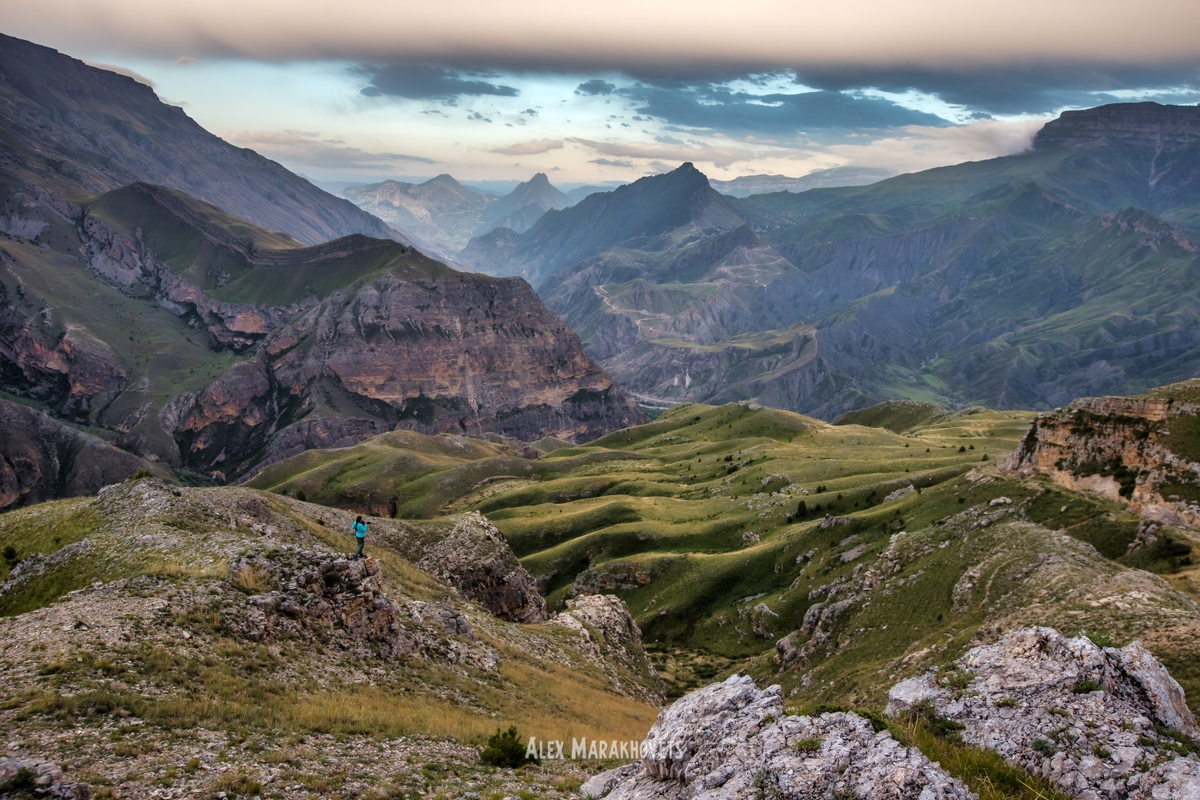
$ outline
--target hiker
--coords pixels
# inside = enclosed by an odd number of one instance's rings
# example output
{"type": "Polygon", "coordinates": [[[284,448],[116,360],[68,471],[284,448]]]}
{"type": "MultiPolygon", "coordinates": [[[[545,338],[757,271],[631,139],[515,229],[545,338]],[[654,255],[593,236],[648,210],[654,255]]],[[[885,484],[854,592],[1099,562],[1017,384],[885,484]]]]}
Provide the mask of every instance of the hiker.
{"type": "Polygon", "coordinates": [[[358,559],[364,556],[363,550],[365,542],[365,536],[367,532],[369,523],[365,522],[360,514],[351,527],[357,539],[357,550],[353,556],[353,559],[358,559]]]}

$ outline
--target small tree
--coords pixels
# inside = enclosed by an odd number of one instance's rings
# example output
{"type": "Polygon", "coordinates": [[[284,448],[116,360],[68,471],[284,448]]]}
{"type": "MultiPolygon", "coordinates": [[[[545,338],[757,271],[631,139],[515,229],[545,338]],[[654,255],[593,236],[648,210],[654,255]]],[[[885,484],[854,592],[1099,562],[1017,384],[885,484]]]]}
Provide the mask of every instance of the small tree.
{"type": "Polygon", "coordinates": [[[497,730],[495,734],[489,737],[480,757],[481,763],[488,765],[515,769],[529,763],[540,763],[536,756],[528,757],[526,753],[526,746],[521,742],[521,738],[515,725],[510,727],[505,731],[497,730]]]}

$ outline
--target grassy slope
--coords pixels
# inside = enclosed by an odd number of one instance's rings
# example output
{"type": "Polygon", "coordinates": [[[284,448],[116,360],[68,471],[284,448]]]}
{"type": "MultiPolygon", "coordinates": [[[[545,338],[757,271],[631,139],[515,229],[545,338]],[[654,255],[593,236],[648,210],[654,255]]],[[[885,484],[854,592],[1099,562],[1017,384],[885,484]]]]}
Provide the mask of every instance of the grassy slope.
{"type": "MultiPolygon", "coordinates": [[[[1125,555],[1138,524],[1122,507],[1038,481],[1016,481],[997,475],[991,466],[1023,436],[1031,414],[977,410],[904,421],[911,428],[906,435],[855,425],[832,426],[791,413],[739,405],[716,407],[681,404],[650,424],[616,432],[586,447],[558,449],[515,471],[509,457],[490,457],[404,482],[402,514],[468,508],[481,510],[498,525],[555,606],[577,587],[616,593],[626,601],[676,693],[751,662],[755,673],[797,689],[809,701],[878,703],[894,678],[952,657],[1007,624],[1050,623],[1070,632],[1093,627],[1120,638],[1147,637],[1199,700],[1200,679],[1186,668],[1194,653],[1147,629],[1189,631],[1196,615],[1165,582],[1125,565],[1167,568],[1146,551],[1125,555]],[[902,571],[886,576],[887,603],[858,599],[834,626],[830,646],[816,649],[804,670],[793,665],[777,673],[772,657],[777,639],[800,627],[806,612],[834,587],[859,582],[901,530],[912,532],[902,571]],[[970,569],[982,564],[995,591],[965,611],[954,611],[953,589],[970,569]],[[955,546],[995,497],[1013,499],[1012,515],[989,525],[966,546],[955,546]],[[888,495],[911,484],[922,491],[888,501],[888,495]],[[847,518],[843,524],[821,528],[826,514],[847,518]],[[1083,587],[1073,594],[1057,591],[1063,586],[1083,587]],[[1083,558],[1077,571],[1061,566],[1083,558]],[[1147,602],[1124,597],[1141,591],[1147,602]],[[1000,566],[988,561],[1007,552],[1000,566]]],[[[367,457],[373,451],[363,445],[343,451],[314,452],[277,466],[264,488],[330,498],[329,487],[364,494],[379,484],[369,469],[335,478],[337,462],[367,457]]],[[[1176,588],[1195,592],[1194,584],[1177,575],[1176,588]]]]}
{"type": "MultiPolygon", "coordinates": [[[[544,738],[571,736],[641,738],[657,710],[614,693],[600,670],[575,652],[577,635],[553,624],[522,626],[494,619],[477,607],[464,606],[481,641],[495,649],[502,661],[498,674],[464,663],[456,665],[416,658],[391,666],[283,641],[255,644],[228,631],[220,611],[205,611],[203,597],[218,597],[212,587],[241,586],[229,565],[244,557],[271,557],[271,548],[297,546],[335,553],[352,550],[347,513],[268,496],[264,506],[254,491],[233,488],[185,490],[178,501],[163,501],[141,489],[154,481],[130,481],[107,500],[79,499],[52,502],[0,516],[0,547],[14,546],[19,558],[56,553],[43,572],[0,597],[0,619],[12,646],[23,652],[43,616],[80,618],[99,631],[134,616],[109,620],[88,615],[97,603],[88,593],[93,582],[129,579],[130,613],[142,598],[166,598],[177,617],[159,616],[132,623],[146,628],[143,638],[97,649],[81,641],[87,634],[64,636],[50,648],[34,646],[31,657],[45,662],[30,682],[19,681],[0,691],[0,710],[26,726],[100,723],[115,710],[171,731],[206,728],[260,736],[333,734],[384,737],[424,733],[478,744],[499,725],[513,723],[544,738]],[[271,519],[268,536],[247,529],[248,520],[230,524],[248,500],[271,519]],[[195,649],[178,637],[179,629],[193,630],[195,649]],[[365,678],[346,679],[346,667],[365,670],[365,678]],[[102,714],[90,709],[99,701],[109,709],[102,714]],[[555,658],[553,652],[567,653],[566,662],[555,658]],[[157,688],[146,695],[143,681],[157,688]],[[138,510],[140,497],[151,498],[138,510]]],[[[387,544],[394,524],[379,520],[370,550],[383,566],[386,590],[393,599],[464,604],[450,588],[412,566],[387,544]]],[[[2,564],[0,582],[9,576],[9,565],[2,564]]]]}

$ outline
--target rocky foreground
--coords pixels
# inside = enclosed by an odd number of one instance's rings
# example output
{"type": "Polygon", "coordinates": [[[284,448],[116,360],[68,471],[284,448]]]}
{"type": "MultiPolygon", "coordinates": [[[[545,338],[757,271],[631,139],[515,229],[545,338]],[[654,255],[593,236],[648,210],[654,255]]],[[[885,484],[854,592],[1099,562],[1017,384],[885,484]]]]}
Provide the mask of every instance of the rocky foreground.
{"type": "MultiPolygon", "coordinates": [[[[894,686],[886,713],[893,719],[919,718],[938,723],[943,731],[959,730],[962,742],[998,752],[1009,763],[1046,778],[1065,795],[1080,800],[1195,800],[1200,794],[1199,730],[1179,685],[1137,641],[1123,648],[1101,647],[1085,638],[1068,639],[1050,628],[1031,628],[1012,633],[993,645],[974,648],[951,665],[894,686]]],[[[899,742],[880,720],[845,712],[787,716],[780,686],[758,689],[749,677],[737,675],[684,697],[662,713],[646,738],[646,755],[641,761],[595,776],[581,788],[584,796],[626,800],[657,798],[763,798],[893,800],[976,799],[976,793],[914,747],[899,742]]]]}

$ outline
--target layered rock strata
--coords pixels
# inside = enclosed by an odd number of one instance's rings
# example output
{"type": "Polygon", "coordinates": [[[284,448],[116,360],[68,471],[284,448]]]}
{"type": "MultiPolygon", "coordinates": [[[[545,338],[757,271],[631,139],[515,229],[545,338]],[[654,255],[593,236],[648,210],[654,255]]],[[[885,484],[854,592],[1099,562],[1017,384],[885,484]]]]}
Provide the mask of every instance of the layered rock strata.
{"type": "Polygon", "coordinates": [[[1060,411],[1038,415],[1019,447],[1002,466],[1007,471],[1024,476],[1043,473],[1068,489],[1095,491],[1115,501],[1128,503],[1132,510],[1151,520],[1173,524],[1200,525],[1200,464],[1192,440],[1200,430],[1200,404],[1191,398],[1199,384],[1195,381],[1157,389],[1152,396],[1135,398],[1117,397],[1081,398],[1060,411]]]}

